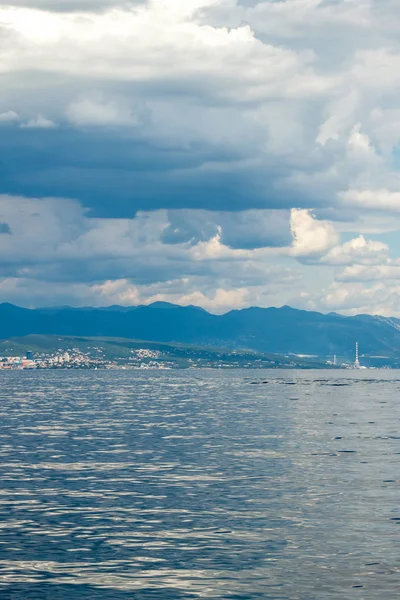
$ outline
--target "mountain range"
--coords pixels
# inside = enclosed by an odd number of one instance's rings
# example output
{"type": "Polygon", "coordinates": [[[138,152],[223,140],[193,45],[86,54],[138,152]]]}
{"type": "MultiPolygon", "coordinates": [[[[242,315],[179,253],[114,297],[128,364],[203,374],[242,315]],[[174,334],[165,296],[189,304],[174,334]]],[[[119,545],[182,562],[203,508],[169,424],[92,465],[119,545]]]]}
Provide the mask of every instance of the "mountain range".
{"type": "Polygon", "coordinates": [[[326,314],[295,309],[288,306],[277,308],[259,308],[255,307],[231,311],[222,315],[215,315],[195,306],[184,307],[162,302],[145,306],[129,307],[113,306],[105,308],[76,308],[66,307],[27,309],[6,303],[0,304],[0,339],[32,334],[78,336],[120,337],[142,340],[200,345],[206,347],[223,347],[233,349],[243,349],[266,353],[309,355],[328,357],[334,354],[350,358],[354,356],[355,341],[359,342],[361,355],[400,357],[400,319],[366,315],[348,317],[333,313],[326,314]]]}

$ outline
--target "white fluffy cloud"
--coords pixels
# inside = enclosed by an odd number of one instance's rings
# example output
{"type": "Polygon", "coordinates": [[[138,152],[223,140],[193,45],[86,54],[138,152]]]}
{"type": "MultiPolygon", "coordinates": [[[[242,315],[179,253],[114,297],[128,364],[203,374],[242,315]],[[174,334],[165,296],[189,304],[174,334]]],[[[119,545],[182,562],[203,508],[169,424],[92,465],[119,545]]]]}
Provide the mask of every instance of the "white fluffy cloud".
{"type": "Polygon", "coordinates": [[[339,310],[344,313],[349,315],[362,314],[374,314],[384,316],[400,316],[400,285],[396,283],[374,282],[369,285],[359,282],[346,283],[340,282],[335,282],[325,289],[318,299],[318,306],[323,310],[339,310]]]}
{"type": "Polygon", "coordinates": [[[12,54],[2,47],[1,55],[1,73],[37,70],[39,66],[41,72],[79,76],[94,81],[100,78],[118,82],[141,82],[145,79],[164,81],[184,80],[196,74],[194,85],[204,85],[206,78],[212,78],[205,90],[219,97],[254,100],[270,95],[286,97],[302,97],[327,91],[331,83],[312,72],[312,56],[299,54],[290,50],[261,43],[247,24],[233,29],[199,26],[192,18],[196,8],[206,2],[183,2],[169,0],[150,2],[147,7],[128,11],[116,8],[112,12],[87,14],[83,20],[79,15],[52,13],[26,9],[0,9],[2,28],[15,48],[12,54]]]}
{"type": "Polygon", "coordinates": [[[362,235],[341,245],[333,247],[321,260],[321,262],[334,265],[345,265],[357,263],[357,265],[369,265],[380,264],[388,259],[389,249],[388,245],[379,241],[367,240],[362,235]]]}
{"type": "Polygon", "coordinates": [[[8,111],[0,113],[0,123],[9,123],[19,121],[19,115],[15,112],[11,110],[8,110],[8,111]]]}
{"type": "Polygon", "coordinates": [[[56,124],[51,120],[47,118],[42,115],[38,115],[36,118],[30,119],[28,122],[20,124],[22,128],[33,129],[52,129],[56,127],[56,124]]]}
{"type": "Polygon", "coordinates": [[[385,189],[366,189],[362,190],[350,189],[340,194],[341,199],[348,205],[361,208],[359,209],[370,209],[382,211],[399,212],[400,210],[400,191],[392,191],[385,189]]]}
{"type": "Polygon", "coordinates": [[[319,221],[315,219],[310,211],[306,210],[293,209],[291,213],[291,228],[294,240],[292,250],[292,255],[296,257],[311,257],[320,255],[328,250],[339,242],[339,237],[332,224],[326,221],[319,221]]]}
{"type": "Polygon", "coordinates": [[[336,278],[339,282],[370,282],[376,281],[383,282],[386,280],[400,280],[400,264],[388,264],[369,265],[359,264],[351,265],[344,268],[343,271],[339,272],[336,278]]]}

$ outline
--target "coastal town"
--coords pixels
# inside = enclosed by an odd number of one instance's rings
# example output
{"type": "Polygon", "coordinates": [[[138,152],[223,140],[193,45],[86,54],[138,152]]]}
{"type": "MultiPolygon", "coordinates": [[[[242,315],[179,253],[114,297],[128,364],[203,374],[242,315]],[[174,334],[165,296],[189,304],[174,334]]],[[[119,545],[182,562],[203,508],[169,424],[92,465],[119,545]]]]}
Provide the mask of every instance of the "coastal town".
{"type": "Polygon", "coordinates": [[[45,336],[31,335],[24,338],[10,338],[0,342],[0,371],[48,370],[119,369],[190,369],[213,368],[274,369],[278,368],[301,369],[342,369],[389,368],[397,365],[384,364],[367,364],[364,355],[360,365],[358,343],[355,344],[355,361],[348,357],[339,357],[335,355],[328,357],[319,357],[315,355],[298,355],[294,354],[282,355],[272,354],[266,355],[243,350],[193,346],[129,340],[117,338],[94,338],[59,336],[45,336]]]}
{"type": "Polygon", "coordinates": [[[95,344],[84,349],[75,347],[65,349],[43,351],[35,353],[31,351],[21,352],[3,352],[3,356],[0,355],[0,371],[56,370],[113,369],[154,369],[161,370],[182,368],[186,369],[213,368],[225,369],[234,368],[294,368],[299,367],[299,363],[288,357],[284,358],[276,357],[262,357],[249,353],[240,353],[236,351],[214,351],[210,349],[198,349],[182,348],[178,349],[166,348],[162,350],[146,348],[112,349],[95,344]]]}
{"type": "Polygon", "coordinates": [[[0,370],[22,370],[45,369],[111,369],[122,368],[159,369],[167,369],[172,367],[172,363],[161,360],[161,353],[156,351],[145,349],[132,350],[129,356],[125,358],[118,357],[113,360],[106,357],[101,348],[96,348],[96,353],[84,352],[77,348],[73,348],[67,351],[61,350],[55,352],[35,354],[31,351],[26,352],[24,356],[8,356],[0,357],[0,370]]]}
{"type": "MultiPolygon", "coordinates": [[[[6,370],[10,371],[37,370],[59,370],[116,369],[120,370],[133,369],[166,369],[187,368],[191,369],[202,368],[270,368],[298,368],[297,364],[289,360],[283,365],[279,365],[272,362],[262,362],[258,359],[248,360],[235,359],[234,351],[228,361],[226,357],[203,357],[189,356],[183,361],[159,351],[143,348],[131,349],[128,355],[111,357],[100,347],[95,347],[86,352],[76,348],[54,351],[34,353],[30,351],[25,352],[23,356],[0,356],[0,371],[6,370]]],[[[328,368],[342,368],[347,369],[360,368],[344,362],[337,366],[331,361],[327,361],[323,364],[328,368]]]]}

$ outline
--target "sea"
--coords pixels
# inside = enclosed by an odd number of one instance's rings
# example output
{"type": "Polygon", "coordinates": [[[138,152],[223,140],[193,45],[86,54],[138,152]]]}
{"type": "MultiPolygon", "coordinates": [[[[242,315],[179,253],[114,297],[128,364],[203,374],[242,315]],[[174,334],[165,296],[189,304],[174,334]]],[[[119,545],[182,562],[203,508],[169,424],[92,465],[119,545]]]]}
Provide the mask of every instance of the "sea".
{"type": "Polygon", "coordinates": [[[0,371],[0,600],[93,600],[264,599],[295,600],[356,599],[393,600],[399,597],[400,583],[400,371],[336,371],[254,370],[88,371],[0,371]]]}

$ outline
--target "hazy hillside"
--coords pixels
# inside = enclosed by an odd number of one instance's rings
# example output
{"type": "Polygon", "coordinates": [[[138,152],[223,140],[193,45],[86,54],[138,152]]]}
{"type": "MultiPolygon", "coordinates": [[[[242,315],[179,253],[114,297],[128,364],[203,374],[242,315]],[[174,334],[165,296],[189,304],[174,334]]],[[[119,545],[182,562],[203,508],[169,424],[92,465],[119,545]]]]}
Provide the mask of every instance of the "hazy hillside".
{"type": "Polygon", "coordinates": [[[157,303],[153,305],[128,308],[115,306],[103,309],[87,308],[76,309],[65,307],[60,308],[28,310],[8,304],[0,304],[0,339],[31,334],[116,337],[154,341],[213,346],[286,354],[291,353],[325,356],[336,355],[353,357],[355,341],[359,341],[361,354],[395,356],[400,354],[400,320],[365,315],[346,317],[335,314],[324,314],[293,309],[289,307],[275,308],[251,308],[232,311],[224,315],[216,316],[196,307],[182,307],[164,303],[157,303]]]}

